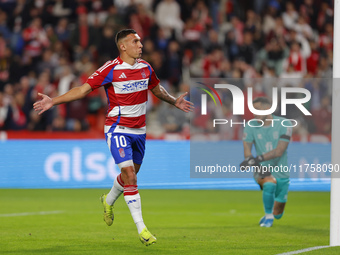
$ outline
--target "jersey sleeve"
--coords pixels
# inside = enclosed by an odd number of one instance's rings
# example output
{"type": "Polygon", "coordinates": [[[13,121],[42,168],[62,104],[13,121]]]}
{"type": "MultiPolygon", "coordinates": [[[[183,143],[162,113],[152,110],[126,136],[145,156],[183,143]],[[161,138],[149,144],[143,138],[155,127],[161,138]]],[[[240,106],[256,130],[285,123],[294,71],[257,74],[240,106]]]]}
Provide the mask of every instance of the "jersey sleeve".
{"type": "Polygon", "coordinates": [[[150,90],[157,86],[160,82],[160,81],[156,74],[151,66],[149,66],[150,74],[151,72],[149,80],[148,89],[150,90]]]}
{"type": "Polygon", "coordinates": [[[285,124],[285,125],[289,127],[282,126],[284,125],[281,125],[279,137],[279,140],[286,141],[286,142],[290,142],[290,141],[292,134],[292,124],[288,119],[287,121],[286,119],[285,124]],[[289,124],[286,123],[290,122],[289,123],[289,124]]]}
{"type": "Polygon", "coordinates": [[[247,125],[246,125],[243,132],[243,141],[251,143],[255,142],[254,141],[253,133],[251,128],[247,125]]]}
{"type": "Polygon", "coordinates": [[[97,70],[87,79],[86,83],[87,83],[91,86],[92,90],[94,90],[113,81],[113,72],[114,66],[108,62],[107,63],[97,70]]]}

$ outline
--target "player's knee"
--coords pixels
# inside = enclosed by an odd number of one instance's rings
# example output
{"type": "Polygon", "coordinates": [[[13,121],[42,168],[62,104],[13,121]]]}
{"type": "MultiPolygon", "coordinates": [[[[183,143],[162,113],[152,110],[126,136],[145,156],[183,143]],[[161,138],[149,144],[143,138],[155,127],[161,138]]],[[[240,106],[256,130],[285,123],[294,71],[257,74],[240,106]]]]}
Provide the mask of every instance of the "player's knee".
{"type": "Polygon", "coordinates": [[[265,182],[263,185],[263,191],[265,192],[274,193],[276,188],[276,183],[270,182],[265,182]]]}
{"type": "Polygon", "coordinates": [[[133,167],[126,167],[128,168],[123,168],[121,169],[123,181],[124,181],[125,185],[136,185],[137,183],[137,177],[135,171],[133,167]]]}
{"type": "Polygon", "coordinates": [[[281,214],[274,214],[274,218],[277,219],[281,219],[283,215],[283,213],[279,213],[281,214]]]}
{"type": "Polygon", "coordinates": [[[259,178],[256,180],[257,182],[262,188],[263,190],[263,185],[266,183],[272,183],[276,185],[277,183],[276,179],[274,177],[270,176],[270,177],[263,178],[259,178]]]}

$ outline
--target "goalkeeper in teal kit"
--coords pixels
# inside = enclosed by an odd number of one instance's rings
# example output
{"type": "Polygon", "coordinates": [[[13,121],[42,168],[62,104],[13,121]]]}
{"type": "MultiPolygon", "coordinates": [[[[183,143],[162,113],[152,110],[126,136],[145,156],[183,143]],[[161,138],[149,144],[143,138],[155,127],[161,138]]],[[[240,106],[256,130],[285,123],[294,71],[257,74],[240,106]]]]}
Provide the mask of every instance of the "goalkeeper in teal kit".
{"type": "MultiPolygon", "coordinates": [[[[263,200],[265,215],[261,219],[259,223],[261,227],[272,227],[274,219],[280,219],[283,215],[288,193],[289,183],[289,176],[287,158],[287,149],[292,133],[292,125],[290,121],[284,118],[271,115],[254,115],[254,120],[250,121],[250,125],[246,125],[244,129],[243,139],[244,155],[245,159],[240,165],[241,170],[244,170],[248,167],[253,167],[255,180],[260,186],[263,192],[263,200]],[[256,151],[256,157],[253,156],[251,150],[254,143],[256,151]]],[[[254,108],[258,110],[265,110],[270,109],[271,105],[270,101],[264,97],[259,97],[254,99],[253,104],[254,108]]]]}

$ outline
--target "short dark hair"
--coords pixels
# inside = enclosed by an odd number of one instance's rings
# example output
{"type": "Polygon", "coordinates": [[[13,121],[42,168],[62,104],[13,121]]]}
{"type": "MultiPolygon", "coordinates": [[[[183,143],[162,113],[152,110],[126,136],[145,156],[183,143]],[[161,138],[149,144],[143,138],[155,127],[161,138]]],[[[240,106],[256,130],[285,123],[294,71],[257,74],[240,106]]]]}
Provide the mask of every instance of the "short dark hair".
{"type": "Polygon", "coordinates": [[[258,97],[253,100],[253,104],[260,102],[262,104],[266,104],[271,105],[271,104],[270,100],[266,97],[258,97]]]}
{"type": "Polygon", "coordinates": [[[130,34],[137,34],[137,32],[133,29],[125,29],[121,30],[116,34],[115,41],[118,48],[119,50],[118,42],[119,40],[124,38],[128,36],[130,34]]]}

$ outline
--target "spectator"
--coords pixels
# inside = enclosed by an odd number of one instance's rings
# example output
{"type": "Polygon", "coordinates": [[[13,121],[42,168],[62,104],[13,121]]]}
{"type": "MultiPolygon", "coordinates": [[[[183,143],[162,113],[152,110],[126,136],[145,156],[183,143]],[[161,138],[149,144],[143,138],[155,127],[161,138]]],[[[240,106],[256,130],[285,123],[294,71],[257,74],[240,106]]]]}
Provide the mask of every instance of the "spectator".
{"type": "Polygon", "coordinates": [[[239,48],[236,41],[235,31],[233,30],[231,30],[227,32],[226,36],[225,43],[227,50],[229,59],[233,62],[236,58],[239,53],[239,48]]]}
{"type": "Polygon", "coordinates": [[[281,75],[283,67],[283,61],[287,58],[289,54],[289,50],[282,39],[280,39],[272,38],[270,42],[266,44],[266,46],[257,53],[256,61],[255,66],[256,70],[258,71],[262,71],[264,66],[270,68],[274,70],[276,75],[281,75]]]}
{"type": "MultiPolygon", "coordinates": [[[[87,113],[88,105],[88,99],[86,96],[85,98],[71,102],[66,104],[66,130],[71,131],[78,131],[76,132],[87,130],[89,127],[89,125],[86,118],[88,111],[87,113]]],[[[72,81],[70,85],[70,90],[74,87],[79,86],[83,83],[78,82],[80,81],[76,79],[72,81]]]]}
{"type": "Polygon", "coordinates": [[[270,3],[268,7],[267,11],[263,19],[263,22],[262,29],[265,35],[269,34],[271,32],[275,32],[276,22],[277,15],[277,11],[279,7],[276,1],[273,2],[277,4],[270,3]]]}
{"type": "Polygon", "coordinates": [[[180,17],[181,12],[180,11],[180,5],[174,0],[161,0],[157,6],[155,12],[155,18],[158,26],[162,28],[164,32],[165,37],[168,38],[170,37],[173,31],[175,31],[178,39],[182,32],[183,26],[183,22],[180,17]]]}
{"type": "Polygon", "coordinates": [[[167,79],[171,84],[177,88],[178,88],[179,83],[181,78],[182,68],[182,58],[180,50],[180,46],[178,42],[176,41],[172,41],[169,43],[168,50],[166,56],[166,62],[165,64],[167,69],[168,75],[167,79]]]}
{"type": "Polygon", "coordinates": [[[286,10],[283,14],[282,16],[285,27],[289,29],[294,29],[295,26],[298,18],[299,17],[297,11],[296,11],[293,3],[291,2],[287,2],[286,5],[286,10]]]}
{"type": "Polygon", "coordinates": [[[198,22],[202,27],[206,27],[211,28],[212,26],[212,19],[210,15],[209,14],[209,10],[205,4],[204,1],[200,0],[196,3],[196,4],[192,11],[192,18],[198,22]]]}
{"type": "Polygon", "coordinates": [[[313,33],[312,29],[309,24],[308,24],[303,16],[300,16],[298,19],[298,21],[294,28],[297,33],[303,36],[307,39],[312,39],[313,35],[313,33]]]}
{"type": "Polygon", "coordinates": [[[37,69],[38,73],[41,73],[47,70],[48,70],[48,72],[52,74],[53,77],[55,69],[57,66],[59,61],[58,60],[51,49],[46,49],[42,55],[42,59],[37,66],[37,69]]]}
{"type": "Polygon", "coordinates": [[[156,51],[152,54],[151,59],[151,63],[155,72],[157,73],[158,77],[161,81],[163,81],[167,80],[168,76],[168,74],[165,63],[163,53],[160,51],[156,51]]]}
{"type": "Polygon", "coordinates": [[[224,59],[224,55],[221,49],[217,48],[216,48],[209,54],[204,58],[203,62],[204,78],[215,77],[221,77],[222,73],[221,67],[221,63],[222,63],[224,59]]]}
{"type": "Polygon", "coordinates": [[[55,32],[58,39],[60,41],[65,44],[67,44],[69,40],[70,34],[70,32],[68,26],[68,20],[65,18],[61,18],[63,19],[60,19],[56,27],[55,32]]]}
{"type": "Polygon", "coordinates": [[[280,87],[299,87],[302,81],[303,77],[303,76],[302,72],[299,72],[295,71],[295,68],[291,63],[286,70],[287,71],[282,72],[280,76],[279,75],[279,79],[280,77],[278,85],[280,87]]]}
{"type": "Polygon", "coordinates": [[[220,46],[220,44],[217,31],[216,31],[212,29],[207,30],[208,36],[202,36],[201,41],[202,39],[202,45],[204,46],[205,52],[211,52],[213,49],[221,47],[220,46]]]}
{"type": "Polygon", "coordinates": [[[181,19],[185,24],[187,20],[187,19],[192,18],[192,6],[194,6],[195,2],[195,0],[186,0],[182,1],[179,1],[181,12],[181,19]]]}
{"type": "Polygon", "coordinates": [[[169,39],[166,35],[165,29],[160,27],[157,31],[157,37],[154,43],[157,49],[161,50],[161,51],[165,52],[169,42],[170,38],[169,39]]]}
{"type": "Polygon", "coordinates": [[[301,16],[305,19],[308,24],[310,24],[313,29],[316,29],[317,27],[316,22],[317,24],[317,12],[318,8],[317,5],[314,0],[304,0],[300,7],[300,11],[299,12],[301,16]]]}
{"type": "Polygon", "coordinates": [[[10,125],[12,118],[12,110],[8,102],[6,102],[4,95],[4,93],[0,91],[0,130],[6,130],[10,129],[10,125]]]}
{"type": "Polygon", "coordinates": [[[153,41],[151,39],[147,38],[144,40],[143,41],[143,59],[148,62],[151,62],[153,52],[155,51],[155,47],[153,41]]]}
{"type": "Polygon", "coordinates": [[[330,134],[331,132],[331,123],[332,115],[331,108],[331,104],[329,96],[325,95],[327,96],[322,97],[321,102],[320,108],[312,111],[312,115],[316,129],[316,133],[323,134],[330,134]]]}
{"type": "Polygon", "coordinates": [[[25,45],[24,49],[28,56],[33,58],[33,64],[36,64],[43,51],[43,49],[48,47],[50,43],[49,42],[47,35],[45,31],[42,27],[41,20],[40,18],[34,18],[30,24],[23,32],[23,37],[25,44],[25,45]]]}
{"type": "Polygon", "coordinates": [[[23,92],[19,91],[17,92],[16,92],[11,103],[12,115],[12,120],[10,125],[10,129],[13,130],[19,130],[24,129],[26,128],[27,120],[26,116],[23,110],[23,109],[25,102],[25,95],[23,92]]]}
{"type": "Polygon", "coordinates": [[[243,42],[243,38],[244,24],[238,17],[234,16],[231,19],[231,24],[233,28],[233,30],[235,37],[235,41],[237,45],[241,45],[243,42]]]}
{"type": "Polygon", "coordinates": [[[313,74],[311,75],[316,75],[318,70],[318,65],[320,57],[320,54],[318,46],[316,42],[312,40],[308,43],[310,43],[311,53],[311,54],[308,59],[307,57],[306,63],[307,67],[307,72],[313,74]]]}
{"type": "Polygon", "coordinates": [[[64,18],[70,16],[72,12],[72,10],[68,4],[68,1],[64,0],[56,0],[54,5],[53,6],[52,11],[52,15],[57,18],[64,18]]]}
{"type": "Polygon", "coordinates": [[[299,43],[297,42],[292,42],[291,47],[291,49],[288,57],[286,61],[287,61],[286,66],[291,67],[293,67],[293,71],[296,72],[301,73],[302,76],[306,71],[306,60],[301,51],[301,48],[299,43]]]}
{"type": "Polygon", "coordinates": [[[30,84],[30,80],[27,76],[23,76],[20,80],[20,91],[24,94],[25,98],[24,100],[24,104],[22,107],[22,108],[28,122],[30,112],[33,106],[33,94],[32,92],[34,88],[35,87],[30,84]]]}
{"type": "Polygon", "coordinates": [[[242,60],[246,62],[248,64],[253,65],[255,53],[256,51],[256,47],[253,41],[253,34],[249,31],[245,31],[243,36],[244,40],[243,44],[239,46],[239,51],[237,57],[242,60]]]}
{"type": "Polygon", "coordinates": [[[326,57],[322,56],[320,59],[318,68],[317,77],[322,78],[332,78],[332,71],[331,66],[329,61],[326,57]]]}
{"type": "Polygon", "coordinates": [[[114,35],[115,34],[120,30],[121,30],[124,25],[124,23],[123,18],[121,12],[120,14],[115,6],[116,5],[111,5],[108,10],[108,14],[107,18],[105,22],[105,25],[112,27],[114,31],[114,35]]]}
{"type": "Polygon", "coordinates": [[[72,83],[76,77],[73,73],[71,68],[69,66],[65,66],[58,84],[58,94],[60,95],[64,94],[71,89],[72,83]]]}
{"type": "Polygon", "coordinates": [[[92,26],[89,26],[87,20],[87,11],[84,6],[80,6],[77,11],[79,16],[78,17],[78,23],[72,32],[71,36],[71,40],[70,42],[74,52],[74,59],[78,59],[85,53],[90,53],[93,57],[97,50],[99,37],[98,29],[92,26]]]}
{"type": "Polygon", "coordinates": [[[275,26],[274,30],[270,31],[271,32],[267,35],[266,40],[267,42],[271,40],[271,39],[276,37],[277,38],[282,41],[283,41],[285,40],[283,39],[287,37],[288,33],[287,29],[284,26],[283,21],[281,17],[277,17],[275,20],[275,26]]]}
{"type": "Polygon", "coordinates": [[[322,82],[322,80],[316,79],[310,79],[308,83],[306,85],[305,83],[305,88],[309,90],[311,92],[311,96],[310,107],[311,111],[319,110],[321,107],[321,101],[326,95],[327,97],[327,88],[325,87],[325,83],[322,82]]]}
{"type": "Polygon", "coordinates": [[[23,50],[24,46],[24,42],[21,29],[22,29],[21,24],[22,19],[20,17],[16,17],[14,23],[13,32],[11,36],[10,43],[10,47],[16,55],[22,55],[23,50]]]}
{"type": "Polygon", "coordinates": [[[321,31],[322,31],[324,27],[327,23],[332,23],[333,21],[333,10],[330,8],[328,3],[327,2],[323,2],[321,3],[321,7],[319,10],[317,18],[317,26],[320,32],[321,31]]]}
{"type": "Polygon", "coordinates": [[[91,10],[88,14],[87,20],[88,20],[89,25],[95,27],[97,26],[102,27],[107,19],[108,15],[107,11],[103,8],[103,1],[98,0],[95,0],[91,1],[91,10]]]}
{"type": "Polygon", "coordinates": [[[137,21],[140,25],[142,30],[140,34],[141,38],[146,38],[150,37],[151,28],[152,28],[154,22],[152,17],[143,4],[141,4],[141,3],[137,5],[137,9],[136,18],[137,21]]]}
{"type": "Polygon", "coordinates": [[[0,32],[6,41],[9,41],[11,37],[11,32],[7,25],[7,15],[5,11],[0,10],[0,32]]]}
{"type": "Polygon", "coordinates": [[[333,50],[333,24],[329,23],[326,23],[324,27],[324,32],[320,35],[319,40],[319,46],[323,51],[324,52],[328,50],[333,50]]]}
{"type": "Polygon", "coordinates": [[[257,31],[261,31],[261,21],[259,17],[254,11],[250,10],[248,10],[246,14],[247,14],[247,16],[244,29],[246,31],[252,32],[250,33],[255,34],[257,31]]]}
{"type": "Polygon", "coordinates": [[[113,47],[113,43],[115,39],[115,35],[113,27],[109,26],[110,25],[105,25],[102,30],[100,40],[98,51],[100,58],[99,62],[103,64],[104,63],[110,59],[114,59],[118,54],[118,51],[116,47],[113,47]]]}
{"type": "Polygon", "coordinates": [[[202,25],[198,23],[198,21],[193,18],[188,18],[184,26],[183,34],[184,48],[189,49],[195,54],[197,49],[201,46],[201,41],[200,43],[201,37],[202,32],[203,34],[204,28],[202,25]]]}

